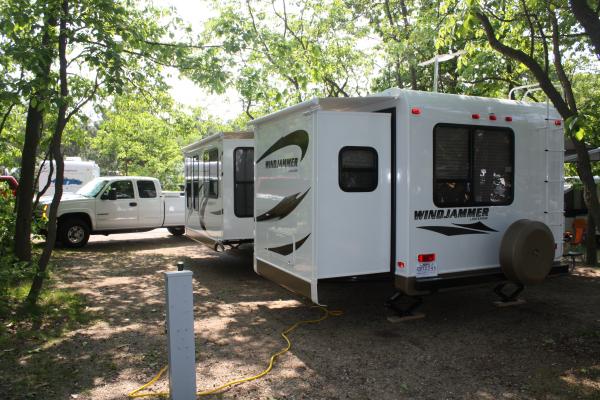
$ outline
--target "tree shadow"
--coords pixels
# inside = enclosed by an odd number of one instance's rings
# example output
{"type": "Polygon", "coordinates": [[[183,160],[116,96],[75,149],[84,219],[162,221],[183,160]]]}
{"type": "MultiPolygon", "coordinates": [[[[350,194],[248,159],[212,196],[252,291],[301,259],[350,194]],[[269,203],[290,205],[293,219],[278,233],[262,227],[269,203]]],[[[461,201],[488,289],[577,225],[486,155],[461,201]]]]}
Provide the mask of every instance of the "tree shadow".
{"type": "MultiPolygon", "coordinates": [[[[293,349],[278,360],[273,371],[266,378],[229,389],[216,398],[325,398],[378,399],[419,398],[599,398],[600,367],[599,280],[593,276],[575,275],[553,279],[524,291],[525,305],[500,309],[491,304],[496,298],[489,286],[436,294],[427,298],[423,307],[427,319],[393,325],[385,319],[390,313],[382,304],[393,292],[391,282],[329,283],[320,287],[331,309],[342,309],[345,314],[314,325],[303,326],[290,334],[293,349]]],[[[294,322],[319,317],[322,312],[307,301],[253,273],[251,251],[217,253],[185,238],[164,238],[131,241],[125,247],[109,241],[81,252],[59,252],[55,274],[60,276],[61,287],[82,293],[95,319],[50,342],[31,341],[19,344],[19,348],[1,355],[0,398],[22,399],[31,398],[64,399],[75,393],[81,398],[116,399],[150,379],[165,364],[167,356],[164,320],[164,271],[175,269],[175,262],[182,259],[194,275],[194,290],[197,375],[198,389],[207,389],[237,377],[253,375],[264,369],[271,354],[286,345],[279,333],[294,322]]],[[[166,378],[156,384],[157,390],[166,390],[166,378]]]]}

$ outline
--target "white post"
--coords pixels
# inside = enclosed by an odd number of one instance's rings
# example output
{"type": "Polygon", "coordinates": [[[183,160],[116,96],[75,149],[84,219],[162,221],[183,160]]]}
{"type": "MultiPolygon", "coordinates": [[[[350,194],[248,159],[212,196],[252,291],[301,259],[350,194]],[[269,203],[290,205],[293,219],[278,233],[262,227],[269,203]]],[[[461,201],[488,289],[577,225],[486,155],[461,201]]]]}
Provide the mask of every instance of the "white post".
{"type": "Polygon", "coordinates": [[[168,355],[170,400],[194,400],[196,395],[195,349],[194,330],[192,275],[192,271],[174,271],[165,273],[167,309],[168,355]]]}

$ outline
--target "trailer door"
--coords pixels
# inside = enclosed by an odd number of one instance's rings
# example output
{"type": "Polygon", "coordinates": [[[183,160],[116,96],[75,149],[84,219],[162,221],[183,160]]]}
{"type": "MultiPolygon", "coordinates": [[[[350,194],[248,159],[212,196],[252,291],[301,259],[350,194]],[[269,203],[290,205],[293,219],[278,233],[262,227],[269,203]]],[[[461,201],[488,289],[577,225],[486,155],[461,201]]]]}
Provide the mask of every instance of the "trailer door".
{"type": "Polygon", "coordinates": [[[317,216],[317,279],[389,272],[391,208],[390,181],[390,159],[391,137],[390,114],[381,113],[331,112],[318,112],[317,125],[318,131],[316,179],[318,183],[317,216]]]}

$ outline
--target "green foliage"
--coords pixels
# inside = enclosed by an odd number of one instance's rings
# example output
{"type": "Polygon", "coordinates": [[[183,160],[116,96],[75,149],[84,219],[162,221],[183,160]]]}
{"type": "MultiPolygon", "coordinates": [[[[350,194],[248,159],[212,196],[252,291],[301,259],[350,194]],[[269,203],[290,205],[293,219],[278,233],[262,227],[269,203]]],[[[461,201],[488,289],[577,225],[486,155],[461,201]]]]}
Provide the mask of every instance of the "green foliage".
{"type": "Polygon", "coordinates": [[[185,110],[179,106],[164,92],[156,91],[152,97],[146,94],[133,92],[115,97],[111,107],[104,109],[94,137],[90,141],[92,158],[99,164],[103,175],[138,175],[155,177],[160,179],[165,189],[174,191],[183,181],[183,158],[181,150],[182,146],[203,137],[212,131],[222,130],[223,126],[217,121],[204,119],[201,110],[185,110]]]}
{"type": "Polygon", "coordinates": [[[10,289],[21,282],[30,279],[33,275],[34,270],[31,263],[20,262],[15,258],[13,253],[14,229],[16,216],[14,212],[14,199],[11,194],[0,193],[0,308],[9,301],[7,296],[10,289]]]}
{"type": "MultiPolygon", "coordinates": [[[[357,24],[351,11],[343,1],[289,1],[272,3],[238,0],[212,2],[219,15],[208,21],[205,27],[205,43],[221,44],[212,54],[220,60],[226,77],[225,85],[236,89],[241,96],[247,116],[251,118],[315,96],[346,96],[366,93],[369,86],[367,77],[373,67],[373,58],[368,56],[368,52],[360,49],[360,40],[366,38],[367,30],[357,24]]],[[[214,83],[199,78],[194,71],[186,72],[189,77],[214,88],[214,83]]],[[[223,76],[217,75],[217,80],[222,80],[223,76]]]]}

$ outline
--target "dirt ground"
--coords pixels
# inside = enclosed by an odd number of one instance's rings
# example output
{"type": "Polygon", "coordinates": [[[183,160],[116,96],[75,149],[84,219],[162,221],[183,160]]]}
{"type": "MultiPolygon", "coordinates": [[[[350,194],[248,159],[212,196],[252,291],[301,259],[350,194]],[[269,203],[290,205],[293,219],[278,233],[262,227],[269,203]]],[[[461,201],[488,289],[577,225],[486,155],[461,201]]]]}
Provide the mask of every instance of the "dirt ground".
{"type": "MultiPolygon", "coordinates": [[[[571,276],[552,279],[523,293],[526,304],[500,309],[491,303],[497,299],[489,287],[441,293],[428,297],[421,310],[428,316],[422,320],[398,323],[388,323],[389,311],[382,304],[393,292],[389,282],[335,283],[324,285],[323,292],[331,309],[344,310],[344,314],[314,325],[304,326],[291,334],[293,349],[278,360],[271,374],[260,380],[234,387],[212,397],[254,399],[600,399],[600,270],[580,267],[571,276]]],[[[93,237],[87,247],[79,251],[57,250],[54,285],[71,288],[83,294],[94,320],[32,351],[27,342],[10,361],[0,359],[0,399],[124,399],[127,393],[150,379],[166,363],[167,353],[164,320],[164,271],[171,270],[180,259],[194,272],[194,287],[197,376],[198,389],[208,389],[234,378],[255,374],[265,368],[269,355],[285,345],[278,333],[293,322],[321,315],[308,302],[253,273],[251,249],[217,253],[184,237],[172,237],[164,229],[148,233],[93,237]],[[35,367],[47,362],[48,378],[35,367]]],[[[167,390],[166,377],[154,386],[157,390],[167,390]]]]}

